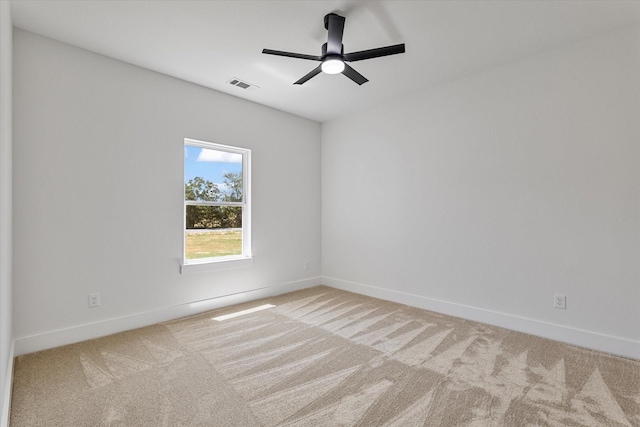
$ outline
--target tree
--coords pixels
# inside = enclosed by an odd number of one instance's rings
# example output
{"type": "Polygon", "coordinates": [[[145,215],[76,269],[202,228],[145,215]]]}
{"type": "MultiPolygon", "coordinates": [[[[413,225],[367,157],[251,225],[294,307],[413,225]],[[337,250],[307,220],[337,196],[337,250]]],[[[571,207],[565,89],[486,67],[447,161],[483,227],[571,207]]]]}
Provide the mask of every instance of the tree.
{"type": "MultiPolygon", "coordinates": [[[[185,200],[200,201],[219,201],[221,197],[221,193],[217,185],[200,177],[196,177],[189,180],[185,185],[185,200]]],[[[215,210],[207,206],[198,206],[188,205],[186,208],[186,229],[203,228],[213,228],[221,221],[216,221],[217,217],[215,210]]]]}
{"type": "MultiPolygon", "coordinates": [[[[185,185],[185,200],[195,201],[216,202],[241,202],[243,195],[242,173],[229,173],[224,173],[224,192],[220,191],[218,185],[201,177],[196,177],[188,181],[185,185]]],[[[233,228],[242,228],[242,208],[235,206],[201,206],[187,205],[186,210],[186,229],[233,228]]]]}
{"type": "Polygon", "coordinates": [[[189,180],[185,186],[185,200],[204,201],[219,201],[221,197],[221,193],[217,185],[200,177],[196,177],[189,180]]]}
{"type": "MultiPolygon", "coordinates": [[[[224,184],[225,190],[223,196],[223,201],[230,202],[242,202],[243,194],[243,190],[242,173],[234,173],[228,172],[223,175],[224,179],[224,184]]],[[[221,221],[224,228],[242,228],[242,208],[234,206],[221,207],[222,214],[221,221]]]]}
{"type": "Polygon", "coordinates": [[[236,202],[241,202],[243,195],[242,191],[243,191],[242,173],[234,173],[228,172],[223,175],[224,178],[225,190],[223,197],[223,201],[236,202]]]}

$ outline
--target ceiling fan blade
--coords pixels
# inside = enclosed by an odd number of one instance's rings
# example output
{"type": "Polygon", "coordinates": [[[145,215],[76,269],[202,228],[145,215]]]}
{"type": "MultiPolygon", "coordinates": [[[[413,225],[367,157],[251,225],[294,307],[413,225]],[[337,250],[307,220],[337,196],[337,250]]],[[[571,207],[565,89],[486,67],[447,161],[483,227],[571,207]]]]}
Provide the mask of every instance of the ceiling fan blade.
{"type": "Polygon", "coordinates": [[[327,54],[335,54],[340,55],[342,52],[342,44],[343,34],[344,30],[345,18],[336,14],[331,13],[331,14],[326,15],[325,26],[328,31],[327,54]]]}
{"type": "Polygon", "coordinates": [[[363,76],[347,64],[343,64],[345,65],[344,71],[343,69],[342,74],[343,74],[359,85],[361,85],[367,82],[368,80],[363,76]]]}
{"type": "Polygon", "coordinates": [[[280,51],[268,49],[263,49],[262,53],[267,54],[288,57],[302,59],[318,61],[322,61],[322,57],[310,55],[295,53],[280,51]]]}
{"type": "Polygon", "coordinates": [[[304,76],[294,83],[294,84],[301,85],[320,73],[321,73],[321,66],[319,66],[304,76]]]}
{"type": "Polygon", "coordinates": [[[391,55],[403,53],[405,52],[405,43],[401,44],[356,52],[352,53],[344,54],[344,60],[350,62],[374,58],[391,55]]]}

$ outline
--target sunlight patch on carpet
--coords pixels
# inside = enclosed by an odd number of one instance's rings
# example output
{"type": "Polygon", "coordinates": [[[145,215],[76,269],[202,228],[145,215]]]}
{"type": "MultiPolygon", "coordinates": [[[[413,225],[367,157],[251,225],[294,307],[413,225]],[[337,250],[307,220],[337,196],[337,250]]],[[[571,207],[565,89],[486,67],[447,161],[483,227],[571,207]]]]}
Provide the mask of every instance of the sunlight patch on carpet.
{"type": "Polygon", "coordinates": [[[212,320],[221,321],[249,314],[267,309],[275,307],[275,305],[270,304],[266,304],[260,306],[232,313],[225,315],[212,318],[212,320]]]}

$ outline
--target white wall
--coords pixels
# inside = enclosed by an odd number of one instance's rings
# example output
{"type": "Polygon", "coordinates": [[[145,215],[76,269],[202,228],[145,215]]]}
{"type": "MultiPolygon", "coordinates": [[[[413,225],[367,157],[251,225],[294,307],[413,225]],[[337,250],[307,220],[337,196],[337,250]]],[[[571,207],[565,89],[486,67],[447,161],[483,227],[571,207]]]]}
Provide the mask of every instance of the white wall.
{"type": "Polygon", "coordinates": [[[322,125],[322,266],[325,283],[416,305],[421,305],[554,338],[640,358],[640,29],[635,26],[498,68],[384,105],[347,118],[322,125]],[[567,294],[567,310],[553,309],[553,293],[567,294]]]}
{"type": "Polygon", "coordinates": [[[12,23],[9,2],[0,2],[0,412],[0,425],[8,425],[8,409],[11,386],[11,374],[13,353],[12,346],[12,247],[12,165],[11,161],[12,145],[12,23]]]}
{"type": "Polygon", "coordinates": [[[281,292],[318,283],[320,271],[320,124],[143,69],[16,29],[14,35],[14,322],[17,354],[159,320],[147,313],[186,314],[169,308],[222,296],[273,287],[270,292],[281,292]],[[252,148],[253,226],[254,267],[184,275],[179,273],[183,234],[183,141],[184,137],[252,148]],[[89,310],[87,297],[90,292],[101,292],[101,307],[89,310]],[[308,259],[311,269],[303,270],[308,259]],[[111,321],[111,327],[100,326],[111,321]]]}

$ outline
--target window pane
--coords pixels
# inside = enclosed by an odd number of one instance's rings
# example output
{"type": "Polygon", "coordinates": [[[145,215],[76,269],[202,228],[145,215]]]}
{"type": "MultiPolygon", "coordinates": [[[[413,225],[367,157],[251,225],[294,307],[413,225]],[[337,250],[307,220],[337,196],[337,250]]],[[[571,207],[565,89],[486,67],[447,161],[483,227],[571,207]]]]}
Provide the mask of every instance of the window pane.
{"type": "Polygon", "coordinates": [[[236,206],[186,206],[185,254],[187,259],[194,259],[216,257],[242,254],[242,207],[236,206]]]}
{"type": "Polygon", "coordinates": [[[243,196],[242,191],[243,187],[242,178],[243,174],[242,165],[242,154],[185,145],[185,200],[208,201],[243,202],[243,196]]]}

